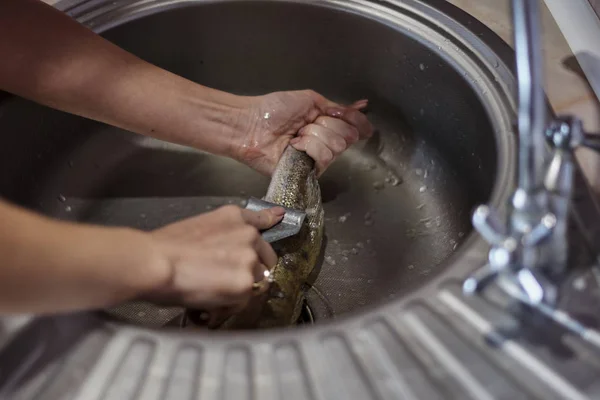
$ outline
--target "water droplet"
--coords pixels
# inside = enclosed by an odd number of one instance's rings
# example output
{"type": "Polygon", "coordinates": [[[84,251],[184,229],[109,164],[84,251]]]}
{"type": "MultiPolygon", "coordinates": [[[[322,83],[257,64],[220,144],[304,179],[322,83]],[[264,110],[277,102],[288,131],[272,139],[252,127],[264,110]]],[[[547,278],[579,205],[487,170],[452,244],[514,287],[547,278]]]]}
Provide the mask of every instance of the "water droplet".
{"type": "Polygon", "coordinates": [[[140,213],[140,218],[145,219],[146,218],[146,214],[142,213],[141,215],[140,213]]]}
{"type": "Polygon", "coordinates": [[[267,120],[270,119],[271,115],[269,112],[266,112],[263,117],[263,118],[267,120]]]}
{"type": "Polygon", "coordinates": [[[393,174],[389,175],[390,181],[389,183],[393,186],[398,186],[403,183],[403,179],[393,174]]]}
{"type": "Polygon", "coordinates": [[[351,213],[347,213],[343,215],[338,218],[338,222],[341,223],[345,223],[349,217],[350,217],[351,213]]]}
{"type": "Polygon", "coordinates": [[[372,279],[370,279],[366,281],[368,282],[366,283],[370,284],[374,282],[374,280],[372,279]]]}
{"type": "Polygon", "coordinates": [[[72,210],[71,206],[66,206],[65,209],[66,212],[71,212],[72,210]]]}
{"type": "Polygon", "coordinates": [[[498,60],[494,60],[494,68],[498,68],[499,66],[500,65],[498,60]]]}
{"type": "Polygon", "coordinates": [[[365,220],[364,223],[365,226],[372,226],[374,224],[373,220],[365,220]]]}
{"type": "Polygon", "coordinates": [[[384,187],[384,183],[379,181],[377,181],[373,183],[373,188],[376,190],[382,190],[384,187]]]}
{"type": "Polygon", "coordinates": [[[59,201],[64,203],[65,201],[66,203],[66,197],[64,195],[60,194],[59,193],[58,199],[59,201]]]}
{"type": "Polygon", "coordinates": [[[463,236],[465,235],[464,232],[459,232],[458,235],[459,238],[465,237],[463,236]]]}
{"type": "Polygon", "coordinates": [[[349,251],[347,250],[343,250],[342,252],[341,250],[341,254],[343,257],[347,257],[349,255],[349,251]]]}
{"type": "Polygon", "coordinates": [[[368,244],[372,243],[371,242],[371,239],[367,239],[366,242],[368,244]]]}
{"type": "Polygon", "coordinates": [[[424,71],[425,70],[425,66],[422,62],[420,65],[419,63],[419,67],[421,71],[424,71]]]}
{"type": "Polygon", "coordinates": [[[360,249],[364,249],[365,246],[364,243],[361,242],[357,242],[356,245],[356,247],[360,249]]]}
{"type": "Polygon", "coordinates": [[[140,317],[144,317],[146,314],[147,313],[141,311],[136,314],[140,317]]]}
{"type": "Polygon", "coordinates": [[[359,252],[357,248],[352,248],[350,251],[351,254],[354,255],[358,255],[359,252]]]}
{"type": "Polygon", "coordinates": [[[425,178],[423,179],[427,179],[428,177],[428,170],[425,170],[424,175],[423,177],[425,178]]]}
{"type": "Polygon", "coordinates": [[[414,269],[415,268],[414,265],[408,265],[407,269],[408,268],[410,270],[414,269]]]}
{"type": "Polygon", "coordinates": [[[332,241],[334,242],[333,243],[337,245],[338,243],[339,245],[339,241],[336,239],[332,241]]]}
{"type": "Polygon", "coordinates": [[[577,277],[573,282],[573,286],[577,291],[581,291],[585,289],[586,287],[586,283],[584,278],[582,277],[577,277]]]}
{"type": "Polygon", "coordinates": [[[428,221],[424,224],[427,229],[429,229],[433,227],[433,223],[432,221],[428,221]]]}
{"type": "Polygon", "coordinates": [[[424,208],[425,204],[423,203],[419,204],[416,208],[418,210],[420,210],[424,208]]]}
{"type": "Polygon", "coordinates": [[[419,190],[420,193],[425,193],[427,190],[427,186],[421,186],[419,190]]]}
{"type": "Polygon", "coordinates": [[[456,250],[458,246],[458,243],[455,243],[453,247],[453,250],[456,250]]]}
{"type": "Polygon", "coordinates": [[[342,262],[346,263],[344,262],[348,262],[348,257],[342,257],[341,261],[342,259],[342,262]]]}
{"type": "Polygon", "coordinates": [[[418,167],[415,171],[415,173],[417,176],[421,176],[423,174],[423,170],[419,168],[418,167]]]}
{"type": "Polygon", "coordinates": [[[336,265],[336,261],[330,256],[327,256],[325,259],[326,263],[332,266],[335,266],[336,265]]]}

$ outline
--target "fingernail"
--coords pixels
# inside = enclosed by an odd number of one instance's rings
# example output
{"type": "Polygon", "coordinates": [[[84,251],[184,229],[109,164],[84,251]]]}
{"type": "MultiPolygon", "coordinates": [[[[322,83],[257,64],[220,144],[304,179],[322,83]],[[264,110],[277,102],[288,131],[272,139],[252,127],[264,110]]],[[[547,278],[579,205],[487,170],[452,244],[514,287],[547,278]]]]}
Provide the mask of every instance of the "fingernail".
{"type": "Polygon", "coordinates": [[[270,212],[274,215],[278,217],[280,217],[284,216],[285,212],[285,209],[282,207],[274,207],[270,209],[270,212]]]}
{"type": "Polygon", "coordinates": [[[344,109],[338,108],[332,108],[327,110],[327,115],[333,117],[339,118],[343,116],[344,112],[344,109]]]}

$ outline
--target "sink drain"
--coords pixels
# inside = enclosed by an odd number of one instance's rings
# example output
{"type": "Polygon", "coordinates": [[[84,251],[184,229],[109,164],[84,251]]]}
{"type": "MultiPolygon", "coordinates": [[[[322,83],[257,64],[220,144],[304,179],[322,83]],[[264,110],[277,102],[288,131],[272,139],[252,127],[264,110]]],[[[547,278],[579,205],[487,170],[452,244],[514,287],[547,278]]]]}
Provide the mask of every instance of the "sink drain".
{"type": "MultiPolygon", "coordinates": [[[[209,316],[208,312],[195,310],[187,310],[182,316],[180,326],[182,328],[206,328],[209,316]]],[[[315,315],[312,309],[309,305],[305,299],[302,305],[300,315],[295,325],[311,325],[315,323],[315,315]]]]}
{"type": "Polygon", "coordinates": [[[306,300],[303,303],[300,315],[297,321],[297,325],[311,325],[315,323],[315,317],[312,309],[308,304],[306,300]]]}

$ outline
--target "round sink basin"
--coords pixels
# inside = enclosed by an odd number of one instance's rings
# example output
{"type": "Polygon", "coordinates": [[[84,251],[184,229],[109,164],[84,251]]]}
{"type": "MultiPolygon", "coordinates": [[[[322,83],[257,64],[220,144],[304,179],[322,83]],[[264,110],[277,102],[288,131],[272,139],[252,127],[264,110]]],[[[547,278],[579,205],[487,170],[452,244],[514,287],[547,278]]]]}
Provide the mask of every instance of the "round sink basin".
{"type": "MultiPolygon", "coordinates": [[[[506,63],[507,46],[478,23],[442,0],[435,9],[423,1],[200,1],[61,2],[70,14],[114,43],[148,61],[204,85],[241,94],[261,94],[278,90],[313,89],[339,102],[348,103],[364,98],[370,99],[368,114],[378,132],[370,140],[357,144],[336,161],[320,180],[326,216],[326,244],[308,291],[308,305],[302,320],[316,325],[302,328],[235,332],[181,330],[180,309],[163,309],[135,303],[108,312],[131,323],[116,323],[104,313],[35,319],[12,347],[14,360],[40,346],[63,359],[79,358],[59,371],[54,393],[79,393],[76,398],[145,399],[164,392],[164,398],[191,399],[198,390],[205,396],[225,399],[282,398],[292,389],[306,393],[293,398],[380,398],[361,382],[363,371],[380,371],[380,379],[409,359],[384,353],[408,336],[426,340],[419,329],[441,321],[441,314],[423,318],[413,308],[437,300],[441,290],[455,290],[469,272],[486,262],[486,244],[471,231],[470,214],[479,203],[502,204],[511,190],[514,170],[513,93],[514,79],[506,63]],[[402,328],[407,310],[414,314],[408,328],[402,328]],[[359,353],[351,339],[363,340],[359,353]]],[[[0,190],[6,199],[57,218],[106,225],[124,225],[147,230],[227,204],[239,204],[250,196],[263,197],[270,180],[237,162],[147,138],[5,95],[0,100],[0,128],[6,144],[0,148],[0,190]]],[[[35,372],[12,379],[13,391],[31,390],[32,378],[51,367],[53,356],[34,360],[35,372]]],[[[423,386],[425,394],[437,391],[427,380],[411,380],[406,384],[423,386]]],[[[428,367],[414,364],[414,372],[428,367]]]]}
{"type": "MultiPolygon", "coordinates": [[[[273,91],[311,88],[339,102],[349,103],[362,97],[370,100],[369,116],[377,130],[376,136],[346,152],[321,179],[326,216],[326,245],[307,297],[316,322],[399,298],[421,286],[449,266],[445,261],[460,250],[471,232],[470,213],[477,204],[490,201],[495,184],[506,177],[506,168],[498,169],[499,160],[507,157],[507,131],[494,95],[499,85],[483,72],[476,70],[465,49],[438,34],[421,37],[417,28],[406,21],[384,22],[385,14],[363,15],[346,11],[342,5],[252,1],[248,2],[211,2],[167,9],[139,18],[141,11],[127,14],[136,18],[127,22],[113,14],[88,21],[106,38],[146,60],[204,85],[242,94],[261,94],[273,91]]],[[[269,180],[237,162],[145,138],[104,125],[40,107],[20,99],[7,99],[2,103],[3,115],[0,128],[12,142],[2,159],[7,171],[13,171],[16,158],[20,173],[6,176],[2,191],[16,201],[55,217],[93,223],[151,229],[246,198],[264,196],[269,180]]],[[[148,326],[161,326],[182,313],[177,309],[166,310],[139,304],[135,307],[120,307],[112,314],[148,326]]],[[[491,59],[492,70],[500,61],[491,59]]]]}

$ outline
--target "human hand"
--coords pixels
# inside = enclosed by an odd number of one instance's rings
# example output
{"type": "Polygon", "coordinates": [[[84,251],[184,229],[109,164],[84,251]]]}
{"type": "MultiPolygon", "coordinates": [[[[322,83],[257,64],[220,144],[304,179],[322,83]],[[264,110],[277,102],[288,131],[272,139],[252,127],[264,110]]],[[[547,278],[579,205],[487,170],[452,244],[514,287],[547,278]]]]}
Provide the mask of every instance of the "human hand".
{"type": "Polygon", "coordinates": [[[253,284],[264,279],[264,271],[275,266],[278,258],[270,245],[262,239],[258,229],[267,229],[281,220],[285,212],[283,208],[278,207],[258,212],[247,210],[234,206],[225,206],[212,212],[178,222],[151,232],[152,238],[158,251],[164,258],[170,271],[170,278],[166,286],[152,291],[147,298],[160,303],[184,305],[190,307],[223,314],[223,310],[232,313],[240,311],[245,307],[253,294],[253,284]]]}
{"type": "Polygon", "coordinates": [[[288,143],[298,150],[304,151],[315,160],[318,174],[322,174],[335,158],[356,141],[370,137],[373,132],[373,127],[361,110],[367,106],[368,100],[361,100],[349,106],[343,106],[328,100],[313,90],[277,92],[253,98],[250,113],[251,128],[247,134],[239,139],[234,146],[234,158],[265,174],[271,174],[288,143]]]}

